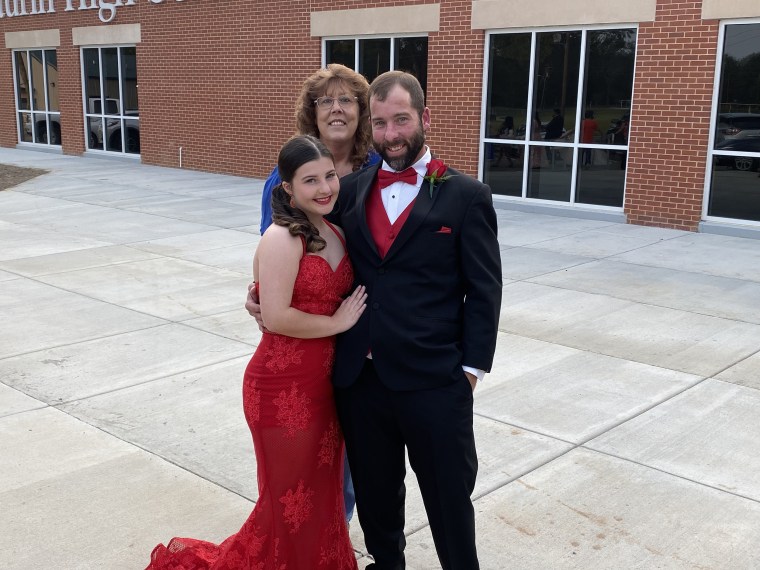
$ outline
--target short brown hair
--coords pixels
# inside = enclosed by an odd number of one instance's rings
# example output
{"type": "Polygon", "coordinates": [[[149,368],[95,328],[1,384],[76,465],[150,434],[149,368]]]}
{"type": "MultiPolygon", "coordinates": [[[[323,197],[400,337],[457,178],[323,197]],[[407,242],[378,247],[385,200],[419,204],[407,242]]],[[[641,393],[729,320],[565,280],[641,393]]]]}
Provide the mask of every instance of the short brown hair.
{"type": "Polygon", "coordinates": [[[406,72],[400,71],[388,71],[378,76],[371,84],[369,90],[369,99],[375,98],[380,101],[384,101],[393,87],[399,85],[410,94],[411,104],[421,118],[424,111],[425,105],[423,89],[416,77],[406,72]]]}
{"type": "Polygon", "coordinates": [[[354,144],[351,156],[351,160],[355,170],[360,169],[366,160],[370,145],[371,137],[371,131],[369,123],[368,94],[369,85],[364,76],[341,64],[330,64],[325,68],[318,70],[304,81],[295,109],[296,127],[300,134],[310,135],[319,138],[320,134],[317,125],[315,100],[325,95],[333,85],[343,85],[349,90],[351,95],[355,96],[359,105],[358,127],[354,136],[354,144]]]}

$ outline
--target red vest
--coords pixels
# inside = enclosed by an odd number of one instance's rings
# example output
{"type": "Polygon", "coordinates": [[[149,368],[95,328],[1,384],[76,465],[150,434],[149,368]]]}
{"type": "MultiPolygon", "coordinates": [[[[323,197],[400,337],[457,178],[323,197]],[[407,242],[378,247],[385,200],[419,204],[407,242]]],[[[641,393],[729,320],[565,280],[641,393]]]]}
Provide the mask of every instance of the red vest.
{"type": "Polygon", "coordinates": [[[414,200],[408,205],[395,222],[391,224],[382,202],[381,192],[375,180],[366,203],[366,212],[368,227],[376,245],[381,258],[384,258],[391,247],[401,229],[408,218],[414,204],[414,200]]]}

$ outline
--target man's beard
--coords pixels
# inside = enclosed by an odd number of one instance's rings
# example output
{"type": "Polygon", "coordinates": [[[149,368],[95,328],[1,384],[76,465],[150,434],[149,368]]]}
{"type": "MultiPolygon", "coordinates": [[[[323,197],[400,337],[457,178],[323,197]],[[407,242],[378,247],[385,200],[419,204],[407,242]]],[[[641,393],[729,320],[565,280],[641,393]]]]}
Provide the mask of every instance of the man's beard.
{"type": "Polygon", "coordinates": [[[373,145],[378,153],[387,164],[396,171],[401,171],[413,165],[425,144],[425,133],[420,122],[418,129],[410,139],[404,139],[403,141],[406,145],[407,150],[405,154],[399,157],[393,158],[389,158],[386,151],[386,146],[395,146],[394,144],[386,145],[385,141],[379,144],[373,140],[373,145]]]}

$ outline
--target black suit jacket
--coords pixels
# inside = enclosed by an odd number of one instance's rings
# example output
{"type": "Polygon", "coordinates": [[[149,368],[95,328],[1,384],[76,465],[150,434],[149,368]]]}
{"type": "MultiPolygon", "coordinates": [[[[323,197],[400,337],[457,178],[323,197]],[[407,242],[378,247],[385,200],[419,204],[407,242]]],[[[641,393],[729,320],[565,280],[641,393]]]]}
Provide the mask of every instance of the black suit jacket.
{"type": "Polygon", "coordinates": [[[501,267],[496,218],[489,187],[450,168],[446,173],[451,178],[436,185],[431,198],[429,183],[424,181],[407,220],[385,258],[381,259],[367,223],[365,206],[380,164],[342,178],[339,200],[332,217],[345,231],[356,283],[366,285],[368,293],[367,308],[357,324],[338,338],[333,382],[338,387],[350,386],[357,379],[370,349],[379,379],[392,390],[416,390],[445,386],[463,378],[462,365],[490,371],[495,350],[502,291],[501,267]]]}

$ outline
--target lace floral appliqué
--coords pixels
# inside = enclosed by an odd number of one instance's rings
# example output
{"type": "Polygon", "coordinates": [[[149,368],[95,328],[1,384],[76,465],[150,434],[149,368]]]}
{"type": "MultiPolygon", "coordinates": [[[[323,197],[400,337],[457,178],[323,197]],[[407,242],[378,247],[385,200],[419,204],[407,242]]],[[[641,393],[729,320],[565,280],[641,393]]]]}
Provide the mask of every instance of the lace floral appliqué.
{"type": "Polygon", "coordinates": [[[284,520],[291,528],[291,533],[297,532],[303,523],[309,519],[313,508],[312,499],[314,491],[308,488],[304,488],[304,481],[300,480],[296,490],[289,489],[279,500],[285,507],[283,515],[284,520]]]}
{"type": "Polygon", "coordinates": [[[305,429],[311,416],[311,412],[308,407],[312,400],[305,394],[299,391],[297,384],[293,382],[289,393],[284,390],[279,393],[278,397],[273,400],[278,409],[276,418],[279,425],[287,429],[287,437],[294,437],[297,431],[301,431],[305,429]]]}
{"type": "Polygon", "coordinates": [[[297,339],[277,335],[273,335],[271,346],[269,346],[266,355],[267,359],[266,366],[269,370],[275,373],[282,372],[292,365],[300,365],[304,351],[296,349],[301,341],[297,339]]]}
{"type": "Polygon", "coordinates": [[[337,455],[337,452],[341,442],[339,429],[336,422],[331,422],[329,426],[320,439],[320,448],[318,456],[319,458],[318,466],[327,465],[332,465],[337,455]]]}

